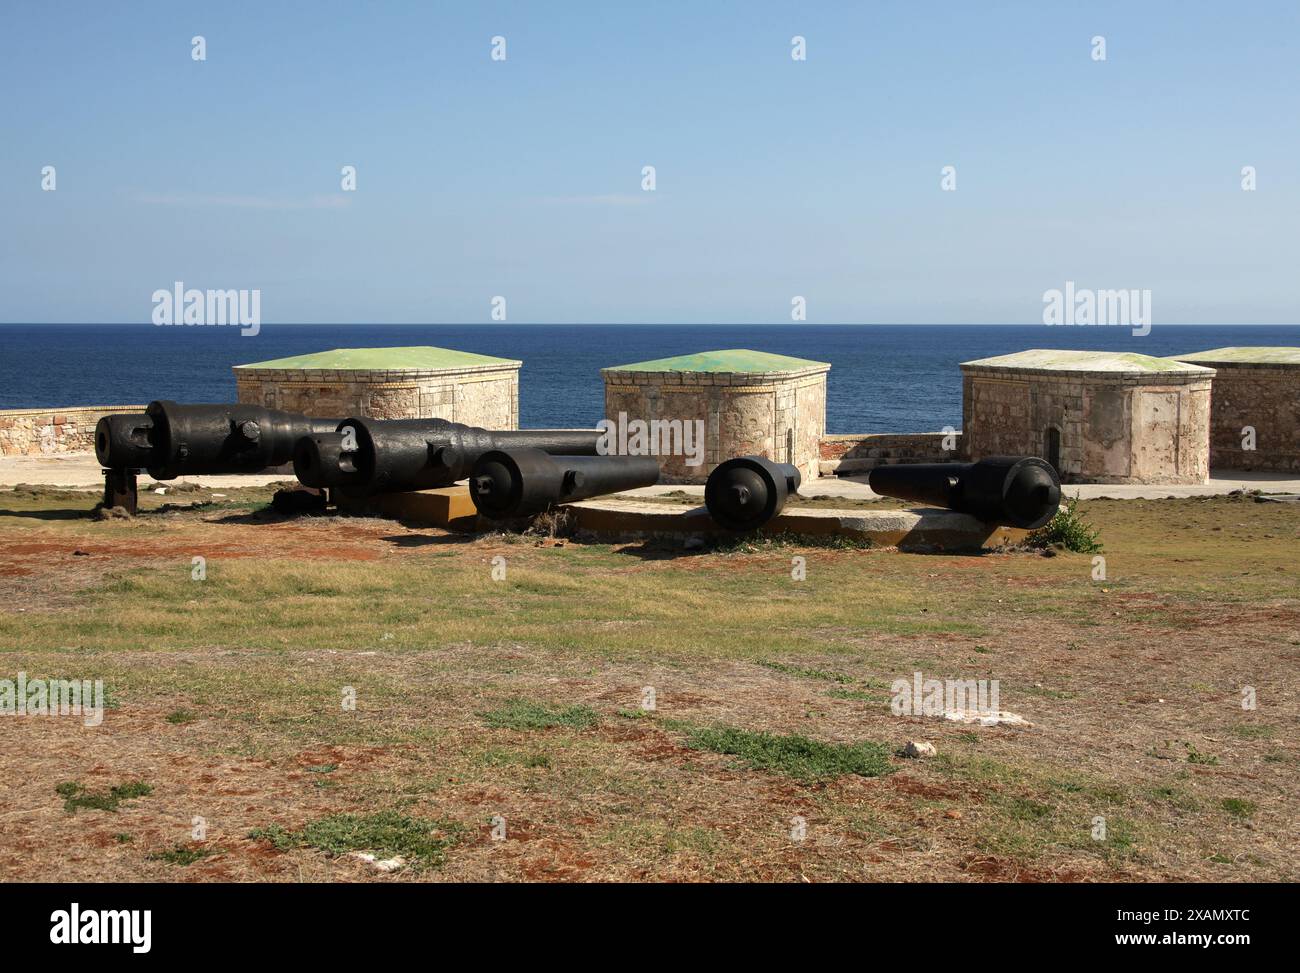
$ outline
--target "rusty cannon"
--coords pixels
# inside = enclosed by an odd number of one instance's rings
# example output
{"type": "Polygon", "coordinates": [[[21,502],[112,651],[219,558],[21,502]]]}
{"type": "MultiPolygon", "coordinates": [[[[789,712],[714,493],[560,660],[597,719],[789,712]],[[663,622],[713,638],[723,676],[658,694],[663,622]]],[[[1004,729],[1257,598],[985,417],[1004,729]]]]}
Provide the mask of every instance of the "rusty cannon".
{"type": "Polygon", "coordinates": [[[541,513],[557,505],[657,484],[660,474],[658,462],[652,457],[609,455],[551,455],[538,448],[496,449],[485,453],[474,464],[469,480],[470,495],[480,514],[496,521],[541,513]]]}
{"type": "Polygon", "coordinates": [[[534,448],[545,453],[594,456],[602,433],[598,430],[526,430],[494,431],[437,418],[421,419],[381,420],[355,417],[342,420],[334,429],[301,438],[293,452],[294,470],[300,482],[309,487],[329,488],[353,497],[445,487],[469,476],[478,458],[492,450],[534,448]]]}
{"type": "Polygon", "coordinates": [[[705,503],[711,517],[718,525],[731,530],[744,531],[757,529],[781,512],[789,495],[796,493],[801,483],[801,474],[796,466],[773,461],[761,456],[743,456],[724,461],[711,472],[705,485],[705,503]]]}
{"type": "Polygon", "coordinates": [[[970,515],[990,524],[1026,529],[1036,529],[1047,524],[1057,512],[1061,496],[1060,482],[1056,470],[1045,460],[1035,457],[989,457],[973,463],[906,464],[877,467],[871,470],[868,481],[871,490],[880,495],[946,508],[970,515]]]}
{"type": "Polygon", "coordinates": [[[104,506],[123,506],[134,514],[137,500],[136,476],[141,469],[157,480],[168,480],[188,474],[251,474],[288,463],[300,438],[337,427],[338,418],[319,418],[247,404],[181,404],[166,400],[151,401],[144,412],[110,415],[100,418],[95,431],[95,453],[105,472],[104,506]]]}

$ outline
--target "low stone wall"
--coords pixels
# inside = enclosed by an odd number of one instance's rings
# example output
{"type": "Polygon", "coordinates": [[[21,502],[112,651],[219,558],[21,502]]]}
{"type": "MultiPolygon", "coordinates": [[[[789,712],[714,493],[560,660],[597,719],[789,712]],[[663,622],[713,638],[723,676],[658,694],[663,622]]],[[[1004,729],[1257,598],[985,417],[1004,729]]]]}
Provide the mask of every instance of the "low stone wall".
{"type": "Polygon", "coordinates": [[[123,405],[116,406],[76,407],[53,409],[0,410],[0,456],[21,456],[93,452],[95,426],[103,415],[144,411],[144,405],[123,405]]]}
{"type": "Polygon", "coordinates": [[[954,462],[961,460],[961,433],[938,433],[825,435],[820,440],[819,474],[823,476],[850,475],[865,473],[877,466],[904,463],[954,462]],[[944,450],[945,440],[954,449],[944,450]]]}

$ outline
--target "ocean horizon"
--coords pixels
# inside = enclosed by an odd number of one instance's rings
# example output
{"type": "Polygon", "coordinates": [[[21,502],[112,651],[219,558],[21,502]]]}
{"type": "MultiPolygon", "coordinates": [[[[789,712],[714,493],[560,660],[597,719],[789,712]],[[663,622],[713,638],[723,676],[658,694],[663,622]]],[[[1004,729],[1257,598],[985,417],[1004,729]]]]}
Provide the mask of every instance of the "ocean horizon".
{"type": "Polygon", "coordinates": [[[964,324],[904,325],[803,324],[459,324],[264,324],[256,336],[241,336],[237,327],[157,327],[151,324],[11,324],[0,324],[0,409],[140,404],[159,397],[184,402],[234,401],[233,366],[342,347],[432,345],[521,360],[520,423],[524,428],[590,426],[604,416],[600,368],[712,349],[744,348],[829,362],[827,424],[829,434],[937,431],[947,425],[961,428],[961,362],[1035,348],[1133,352],[1160,357],[1235,345],[1300,345],[1300,325],[1157,325],[1141,337],[1122,327],[964,324]]]}

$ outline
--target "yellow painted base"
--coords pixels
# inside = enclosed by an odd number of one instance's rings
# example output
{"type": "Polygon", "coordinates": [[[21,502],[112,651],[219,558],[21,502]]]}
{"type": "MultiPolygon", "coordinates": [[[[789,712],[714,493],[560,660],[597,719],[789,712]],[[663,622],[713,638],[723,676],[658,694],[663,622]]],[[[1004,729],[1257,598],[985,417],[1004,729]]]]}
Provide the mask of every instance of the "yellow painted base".
{"type": "Polygon", "coordinates": [[[477,511],[470,497],[467,485],[462,483],[449,487],[412,492],[385,494],[362,498],[349,498],[336,493],[331,498],[340,509],[355,513],[367,513],[455,530],[473,531],[476,527],[478,518],[477,511]]]}

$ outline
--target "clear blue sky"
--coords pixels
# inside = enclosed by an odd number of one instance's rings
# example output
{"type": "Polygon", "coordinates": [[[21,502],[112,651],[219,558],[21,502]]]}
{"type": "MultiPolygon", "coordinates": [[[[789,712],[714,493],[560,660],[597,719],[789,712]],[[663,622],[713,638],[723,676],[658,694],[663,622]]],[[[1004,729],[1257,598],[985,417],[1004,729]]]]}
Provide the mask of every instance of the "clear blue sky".
{"type": "Polygon", "coordinates": [[[492,295],[507,297],[510,322],[786,322],[792,295],[806,296],[810,322],[1039,322],[1048,287],[1151,288],[1156,323],[1294,323],[1300,320],[1300,2],[1179,2],[533,3],[3,3],[0,14],[0,322],[147,322],[158,287],[260,288],[265,322],[470,322],[487,320],[492,295]],[[358,166],[358,192],[340,191],[340,167],[358,166]],[[657,192],[640,191],[642,165],[657,167],[657,192]],[[957,192],[940,191],[942,166],[957,166],[957,192]],[[807,62],[790,60],[790,37],[807,37],[807,62]],[[1242,166],[1257,167],[1258,191],[1240,190],[1242,166]],[[490,60],[490,38],[506,36],[508,60],[490,60]],[[57,191],[40,191],[44,165],[57,166],[57,191]],[[191,60],[191,36],[206,37],[207,61],[191,60]],[[1107,61],[1092,61],[1090,38],[1106,37],[1107,61]]]}

